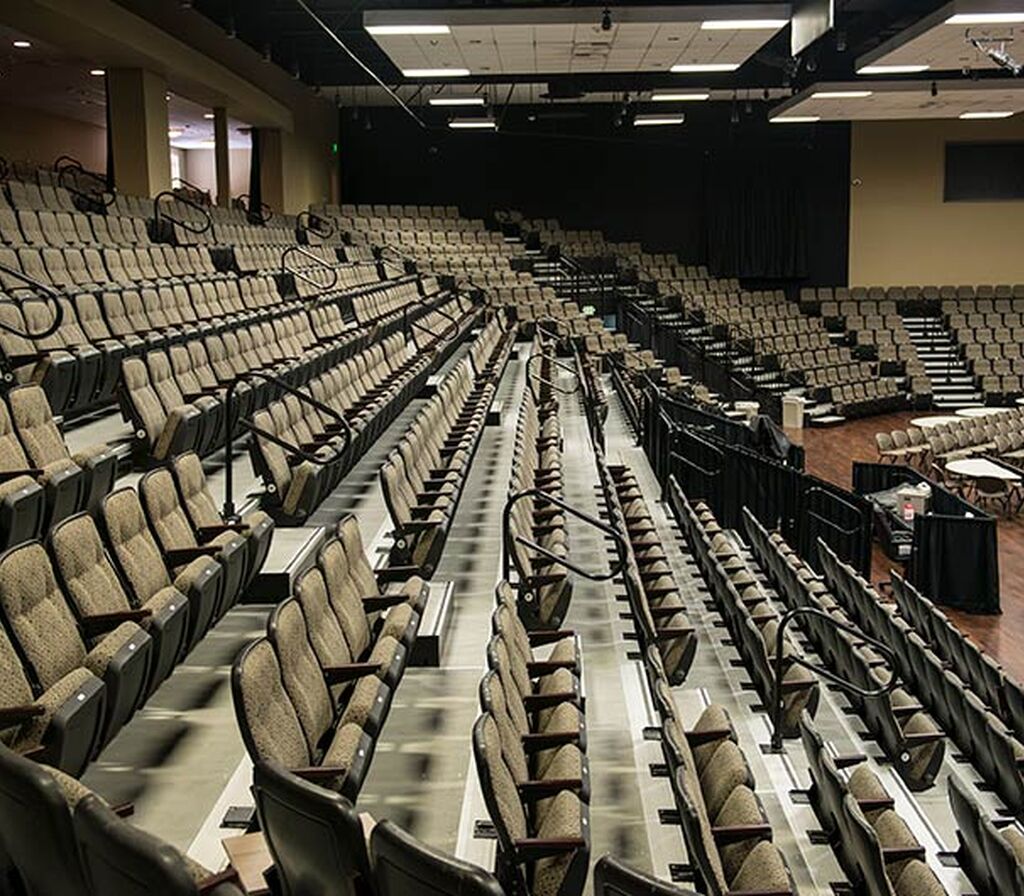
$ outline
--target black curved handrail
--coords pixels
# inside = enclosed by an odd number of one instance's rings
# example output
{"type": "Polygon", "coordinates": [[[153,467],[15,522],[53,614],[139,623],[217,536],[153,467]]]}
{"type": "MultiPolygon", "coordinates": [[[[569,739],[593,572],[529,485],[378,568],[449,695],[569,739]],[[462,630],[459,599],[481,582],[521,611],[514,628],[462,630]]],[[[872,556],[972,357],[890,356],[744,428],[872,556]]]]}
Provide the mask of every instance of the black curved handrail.
{"type": "Polygon", "coordinates": [[[591,581],[598,582],[608,581],[619,575],[624,569],[628,561],[628,545],[617,529],[567,503],[562,498],[538,488],[531,488],[510,496],[505,505],[502,520],[503,576],[507,581],[511,566],[515,566],[520,582],[525,582],[533,575],[532,571],[522,569],[514,545],[519,544],[531,549],[551,561],[591,581]],[[607,574],[593,573],[572,563],[566,558],[555,554],[541,545],[519,535],[513,536],[511,530],[511,515],[515,504],[527,498],[535,498],[539,504],[553,505],[611,537],[616,545],[617,560],[607,574]]]}
{"type": "Polygon", "coordinates": [[[274,433],[259,428],[249,419],[239,417],[238,424],[258,436],[265,438],[304,460],[320,465],[333,464],[345,458],[351,448],[353,437],[352,427],[344,417],[333,409],[275,376],[259,371],[250,371],[236,377],[228,388],[225,397],[226,422],[225,431],[225,499],[222,516],[230,522],[238,521],[233,498],[233,480],[234,424],[232,409],[235,391],[239,384],[251,378],[261,379],[309,404],[322,414],[332,418],[338,423],[345,437],[343,446],[326,458],[311,453],[282,439],[274,433]]]}
{"type": "Polygon", "coordinates": [[[569,365],[541,352],[534,352],[528,358],[525,367],[527,378],[530,383],[535,400],[540,400],[538,393],[533,387],[535,382],[548,386],[558,393],[567,395],[581,392],[581,382],[578,372],[569,365]],[[571,388],[566,388],[551,380],[546,379],[532,370],[531,366],[536,359],[546,359],[556,366],[568,371],[575,379],[575,386],[571,388]]]}
{"type": "Polygon", "coordinates": [[[783,747],[782,716],[784,706],[781,695],[785,663],[795,664],[807,669],[844,691],[865,700],[885,697],[895,689],[899,683],[896,673],[896,657],[894,652],[885,644],[864,634],[861,629],[848,623],[841,622],[817,607],[803,606],[790,609],[780,619],[775,640],[774,675],[771,712],[772,726],[771,748],[773,752],[781,752],[783,747]],[[871,690],[863,688],[848,681],[827,668],[810,662],[798,654],[783,655],[783,642],[785,631],[790,622],[798,616],[815,616],[836,629],[855,636],[858,641],[871,647],[886,659],[891,669],[889,680],[881,687],[871,690]]]}
{"type": "Polygon", "coordinates": [[[254,212],[251,206],[250,199],[250,194],[245,193],[235,197],[235,202],[241,205],[242,210],[246,213],[250,223],[264,225],[268,223],[273,216],[273,210],[266,202],[261,202],[258,210],[254,212]]]}
{"type": "Polygon", "coordinates": [[[11,168],[10,162],[4,156],[0,156],[0,183],[7,181],[9,177],[11,168]]]}
{"type": "MultiPolygon", "coordinates": [[[[431,336],[437,341],[442,342],[458,333],[459,324],[456,318],[440,307],[430,307],[427,313],[434,312],[447,319],[449,323],[440,335],[430,328],[415,318],[409,319],[409,310],[411,306],[408,304],[403,306],[403,330],[409,335],[414,328],[431,336]]],[[[420,307],[426,307],[426,302],[420,302],[420,307]]]]}
{"type": "Polygon", "coordinates": [[[192,234],[199,235],[207,232],[211,229],[213,222],[208,210],[198,203],[177,195],[173,190],[165,190],[157,195],[154,199],[154,223],[159,224],[161,216],[175,225],[192,234]],[[204,222],[203,226],[198,227],[190,222],[174,217],[165,210],[161,213],[161,202],[164,197],[168,197],[180,203],[197,211],[203,216],[204,222]]]}
{"type": "Polygon", "coordinates": [[[211,195],[209,189],[204,189],[180,177],[178,179],[179,186],[172,190],[178,198],[192,199],[198,203],[208,206],[212,205],[211,195]],[[177,191],[183,191],[183,195],[177,191]]]}
{"type": "Polygon", "coordinates": [[[280,261],[282,273],[288,274],[307,283],[324,292],[330,292],[336,287],[339,276],[338,268],[326,262],[314,253],[299,245],[292,245],[283,250],[280,261]],[[287,258],[294,253],[299,254],[313,262],[312,266],[328,270],[331,275],[331,282],[326,285],[305,274],[299,269],[287,266],[287,258]]]}
{"type": "Polygon", "coordinates": [[[57,176],[58,185],[73,195],[103,208],[109,208],[116,200],[116,192],[109,187],[106,178],[85,168],[79,160],[69,155],[60,155],[54,162],[53,169],[57,176]],[[93,181],[96,185],[95,190],[86,190],[79,187],[76,183],[68,182],[67,178],[72,175],[76,181],[80,176],[93,181]]]}
{"type": "MultiPolygon", "coordinates": [[[[32,332],[19,330],[0,321],[0,330],[31,340],[44,339],[56,332],[62,324],[64,315],[64,307],[60,300],[61,296],[56,289],[18,270],[0,262],[0,272],[10,275],[45,294],[46,301],[34,296],[34,301],[42,301],[45,305],[52,301],[53,307],[53,320],[47,328],[38,332],[32,332]]],[[[7,299],[8,303],[14,304],[14,299],[7,299]]]]}
{"type": "Polygon", "coordinates": [[[296,224],[297,232],[307,232],[325,240],[331,239],[336,234],[336,226],[331,219],[318,215],[308,210],[304,210],[297,215],[296,224]]]}

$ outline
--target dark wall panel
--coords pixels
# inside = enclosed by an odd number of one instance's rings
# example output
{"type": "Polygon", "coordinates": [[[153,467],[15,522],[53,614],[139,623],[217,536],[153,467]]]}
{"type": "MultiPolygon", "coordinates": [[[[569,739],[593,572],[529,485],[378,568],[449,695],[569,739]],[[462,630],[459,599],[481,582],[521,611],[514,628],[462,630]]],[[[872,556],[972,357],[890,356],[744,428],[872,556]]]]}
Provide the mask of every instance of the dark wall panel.
{"type": "Polygon", "coordinates": [[[557,217],[566,227],[602,229],[611,239],[640,240],[651,251],[678,251],[685,259],[709,264],[717,273],[757,281],[783,280],[828,285],[846,283],[849,203],[849,131],[846,125],[803,127],[772,125],[744,114],[739,125],[730,125],[728,111],[708,106],[678,128],[613,128],[611,117],[591,108],[582,119],[526,121],[527,110],[511,109],[500,133],[454,132],[440,123],[424,131],[398,110],[372,109],[368,130],[365,111],[355,119],[347,109],[341,113],[341,164],[343,202],[458,204],[464,212],[483,217],[498,208],[517,208],[532,217],[557,217]]]}

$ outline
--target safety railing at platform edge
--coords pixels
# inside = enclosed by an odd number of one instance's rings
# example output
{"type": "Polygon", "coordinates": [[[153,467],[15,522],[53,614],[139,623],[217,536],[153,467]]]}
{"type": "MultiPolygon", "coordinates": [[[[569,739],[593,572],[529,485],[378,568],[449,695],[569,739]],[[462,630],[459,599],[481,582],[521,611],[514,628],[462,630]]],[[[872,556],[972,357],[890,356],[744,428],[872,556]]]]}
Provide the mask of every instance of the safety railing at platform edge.
{"type": "Polygon", "coordinates": [[[109,208],[116,200],[116,192],[108,183],[106,178],[85,168],[79,160],[69,155],[61,155],[54,161],[53,169],[57,177],[58,185],[69,192],[72,196],[80,199],[96,208],[109,208]],[[77,183],[80,178],[91,184],[91,189],[84,189],[77,183]]]}
{"type": "Polygon", "coordinates": [[[335,224],[331,219],[308,210],[304,210],[296,216],[296,236],[306,235],[308,244],[308,235],[311,234],[322,240],[330,240],[335,236],[337,229],[335,224]]]}
{"type": "Polygon", "coordinates": [[[213,222],[209,210],[199,203],[192,200],[183,198],[171,190],[164,190],[153,199],[154,209],[154,226],[159,228],[161,220],[165,220],[187,232],[196,235],[204,234],[212,228],[213,222]],[[192,221],[177,217],[167,209],[171,202],[166,200],[170,200],[191,209],[199,214],[202,223],[198,224],[192,221]]]}
{"type": "Polygon", "coordinates": [[[336,266],[327,262],[303,246],[297,244],[286,247],[282,252],[280,260],[281,272],[314,287],[322,293],[334,290],[337,285],[339,277],[339,272],[336,266]],[[298,255],[312,262],[304,270],[326,270],[330,276],[329,282],[322,282],[314,277],[307,274],[303,269],[289,265],[288,260],[294,255],[298,255]]]}
{"type": "MultiPolygon", "coordinates": [[[[65,309],[59,292],[52,287],[28,275],[17,269],[0,262],[0,274],[19,280],[46,298],[41,298],[37,295],[21,300],[14,297],[7,297],[0,301],[0,307],[4,304],[25,304],[29,302],[36,302],[42,304],[52,304],[52,322],[42,330],[35,332],[14,327],[4,321],[0,321],[0,330],[31,341],[44,339],[53,334],[59,329],[63,321],[65,309]]],[[[13,374],[5,370],[5,380],[13,374]]]]}

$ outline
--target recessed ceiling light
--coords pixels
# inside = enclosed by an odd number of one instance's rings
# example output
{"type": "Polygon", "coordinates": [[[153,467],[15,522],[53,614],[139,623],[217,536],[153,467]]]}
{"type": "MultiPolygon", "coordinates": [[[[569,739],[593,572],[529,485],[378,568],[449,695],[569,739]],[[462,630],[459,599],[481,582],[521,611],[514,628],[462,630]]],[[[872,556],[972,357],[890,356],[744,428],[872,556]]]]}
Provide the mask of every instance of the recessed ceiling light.
{"type": "Polygon", "coordinates": [[[484,97],[476,96],[471,97],[434,97],[429,99],[429,104],[433,106],[483,106],[487,103],[484,97]]]}
{"type": "Polygon", "coordinates": [[[820,116],[811,116],[813,115],[801,116],[796,115],[790,116],[781,115],[770,119],[770,123],[781,124],[815,123],[820,121],[820,116]]]}
{"type": "Polygon", "coordinates": [[[30,41],[24,40],[14,40],[12,45],[16,48],[23,49],[31,48],[32,45],[30,41]]]}
{"type": "Polygon", "coordinates": [[[444,24],[410,24],[408,25],[366,25],[365,30],[372,35],[379,36],[407,36],[430,35],[446,35],[451,33],[449,26],[444,24]]]}
{"type": "Polygon", "coordinates": [[[685,120],[685,115],[653,115],[640,115],[636,116],[633,122],[634,126],[654,126],[677,125],[683,124],[685,120]]]}
{"type": "Polygon", "coordinates": [[[181,128],[170,128],[167,133],[169,138],[174,139],[182,136],[185,131],[181,128]]]}
{"type": "Polygon", "coordinates": [[[209,112],[205,113],[204,113],[203,117],[207,120],[211,120],[215,119],[215,113],[209,112]]]}
{"type": "Polygon", "coordinates": [[[422,69],[406,69],[402,70],[403,76],[407,78],[435,78],[458,77],[468,77],[470,74],[470,70],[465,68],[424,68],[422,69]]]}
{"type": "Polygon", "coordinates": [[[481,118],[468,118],[466,119],[451,119],[448,123],[448,127],[454,129],[495,129],[497,125],[495,119],[481,118]]]}
{"type": "Polygon", "coordinates": [[[785,19],[742,19],[740,20],[714,20],[704,21],[701,26],[702,30],[776,30],[785,27],[789,21],[785,19]]]}
{"type": "Polygon", "coordinates": [[[853,99],[866,98],[872,96],[874,92],[867,90],[860,91],[858,90],[841,90],[837,91],[822,91],[813,93],[811,98],[816,99],[853,99]]]}
{"type": "Polygon", "coordinates": [[[961,114],[958,118],[966,120],[1006,119],[1012,117],[1015,113],[1011,111],[969,111],[961,114]]]}
{"type": "Polygon", "coordinates": [[[89,75],[96,77],[101,77],[106,74],[105,70],[101,68],[94,68],[89,71],[89,75]]]}
{"type": "Polygon", "coordinates": [[[858,69],[857,74],[862,75],[883,75],[906,74],[920,73],[929,69],[929,65],[925,64],[898,64],[896,65],[868,65],[858,69]]]}
{"type": "Polygon", "coordinates": [[[946,24],[955,25],[964,25],[1007,24],[1024,23],[1024,12],[1008,12],[1002,13],[995,12],[991,13],[958,13],[946,20],[946,24]]]}
{"type": "Polygon", "coordinates": [[[672,66],[670,71],[674,73],[704,73],[731,72],[735,71],[740,67],[741,63],[702,63],[698,64],[677,64],[672,66]]]}
{"type": "Polygon", "coordinates": [[[678,101],[682,102],[695,101],[704,101],[710,99],[710,93],[706,92],[680,93],[667,92],[663,93],[654,93],[651,97],[651,101],[678,101]]]}

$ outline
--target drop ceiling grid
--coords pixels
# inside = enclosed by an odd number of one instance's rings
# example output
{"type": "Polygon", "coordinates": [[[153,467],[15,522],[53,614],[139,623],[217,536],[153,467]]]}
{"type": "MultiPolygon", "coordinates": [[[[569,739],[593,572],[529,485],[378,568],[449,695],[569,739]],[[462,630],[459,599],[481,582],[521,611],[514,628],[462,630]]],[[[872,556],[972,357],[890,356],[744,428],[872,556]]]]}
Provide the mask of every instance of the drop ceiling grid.
{"type": "Polygon", "coordinates": [[[933,70],[955,70],[967,67],[979,69],[990,69],[998,67],[987,56],[979,52],[966,41],[968,31],[972,37],[995,39],[1008,38],[1013,42],[1008,46],[1012,53],[1015,47],[1024,51],[1024,29],[1012,26],[986,27],[951,25],[942,22],[870,63],[873,65],[926,64],[933,70]]]}

